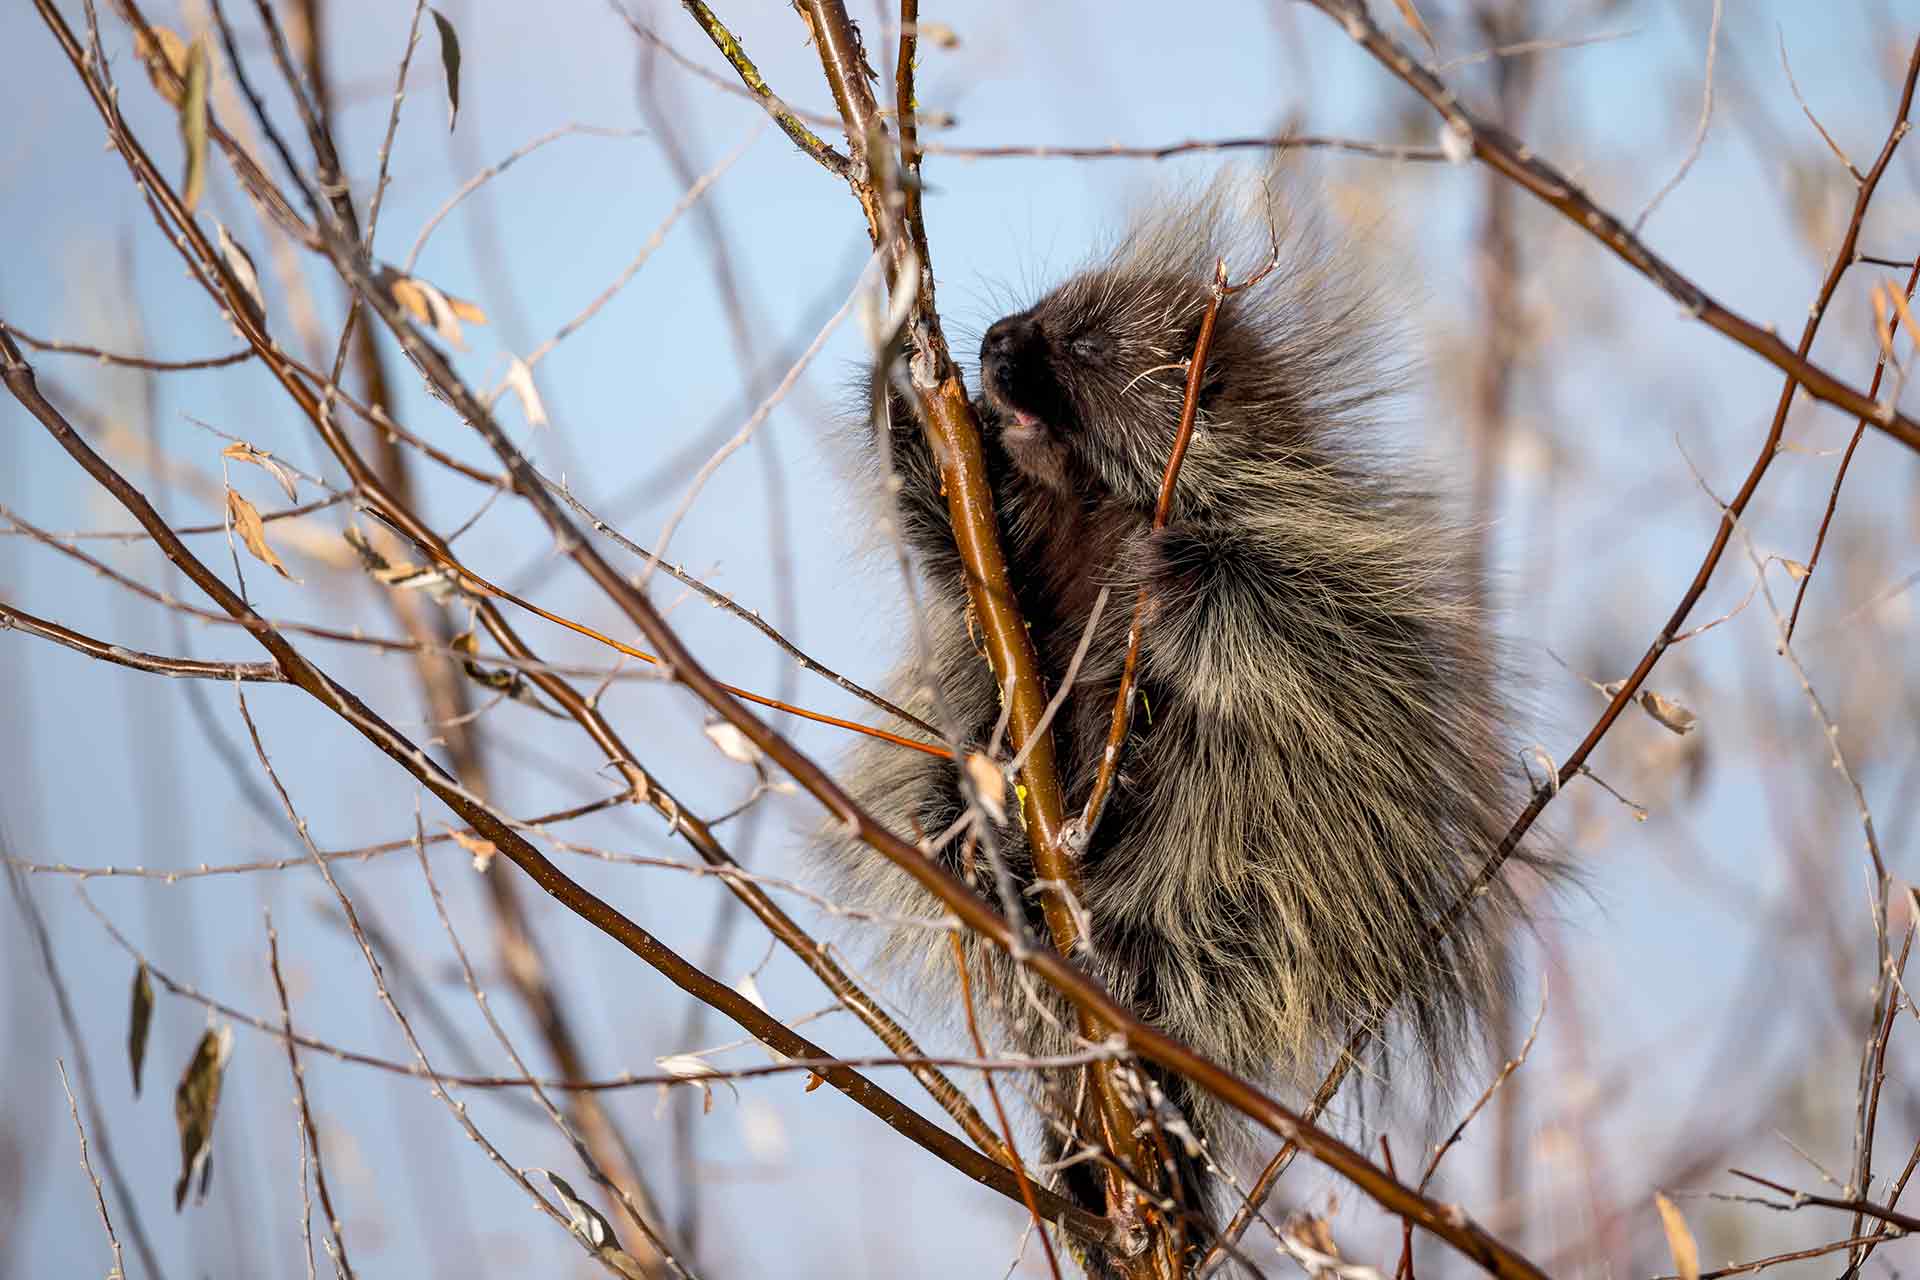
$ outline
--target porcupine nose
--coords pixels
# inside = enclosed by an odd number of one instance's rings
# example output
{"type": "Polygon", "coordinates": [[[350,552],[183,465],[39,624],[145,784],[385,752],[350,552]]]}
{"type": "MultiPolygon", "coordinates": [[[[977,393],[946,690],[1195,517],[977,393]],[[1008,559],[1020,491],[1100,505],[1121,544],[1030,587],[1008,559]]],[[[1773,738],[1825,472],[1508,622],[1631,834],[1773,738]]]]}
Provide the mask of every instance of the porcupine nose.
{"type": "Polygon", "coordinates": [[[1018,402],[1022,370],[1031,368],[1043,340],[1039,324],[1025,314],[1003,318],[988,329],[981,343],[981,373],[983,384],[1001,400],[1009,403],[1018,402]]]}

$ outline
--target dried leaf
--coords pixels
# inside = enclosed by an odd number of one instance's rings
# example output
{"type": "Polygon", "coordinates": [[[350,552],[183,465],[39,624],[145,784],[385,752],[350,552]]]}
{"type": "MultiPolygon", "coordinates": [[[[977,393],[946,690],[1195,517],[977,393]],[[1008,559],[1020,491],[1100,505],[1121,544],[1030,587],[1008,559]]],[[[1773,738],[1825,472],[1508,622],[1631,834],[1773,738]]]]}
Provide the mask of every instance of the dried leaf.
{"type": "Polygon", "coordinates": [[[734,989],[758,1008],[765,1012],[770,1011],[753,975],[749,973],[741,977],[734,985],[734,989]]]}
{"type": "Polygon", "coordinates": [[[265,469],[277,480],[290,501],[297,501],[296,483],[292,474],[281,464],[274,460],[270,453],[259,450],[247,442],[234,442],[222,451],[221,457],[247,462],[265,469]]]}
{"type": "Polygon", "coordinates": [[[148,966],[143,962],[138,967],[132,988],[128,1043],[134,1095],[140,1095],[144,1060],[146,1054],[154,997],[148,966]]]}
{"type": "Polygon", "coordinates": [[[421,279],[396,274],[388,280],[388,290],[394,301],[421,323],[431,327],[436,334],[458,350],[466,350],[461,320],[481,324],[486,322],[485,313],[471,303],[450,298],[431,284],[421,279]]]}
{"type": "Polygon", "coordinates": [[[1650,690],[1642,690],[1638,699],[1643,709],[1660,724],[1674,733],[1683,736],[1691,731],[1697,723],[1697,715],[1684,706],[1650,690]]]}
{"type": "Polygon", "coordinates": [[[207,158],[207,100],[209,69],[209,58],[204,41],[196,39],[188,51],[186,59],[184,96],[179,105],[179,121],[186,152],[186,169],[181,188],[181,199],[188,213],[193,213],[204,190],[207,158]]]}
{"type": "Polygon", "coordinates": [[[1656,1193],[1655,1200],[1675,1265],[1680,1280],[1699,1280],[1701,1272],[1696,1242],[1677,1206],[1664,1194],[1656,1193]]]}
{"type": "Polygon", "coordinates": [[[539,1172],[547,1178],[570,1217],[569,1228],[597,1252],[617,1247],[617,1241],[610,1224],[599,1211],[579,1197],[565,1180],[551,1170],[532,1169],[527,1172],[539,1172]]]}
{"type": "Polygon", "coordinates": [[[249,255],[229,234],[224,225],[216,221],[218,251],[229,270],[243,289],[250,304],[251,317],[256,324],[263,324],[265,316],[264,299],[256,269],[249,255]]]}
{"type": "Polygon", "coordinates": [[[704,732],[725,757],[738,763],[753,765],[761,759],[760,749],[737,726],[725,721],[714,721],[705,726],[704,732]]]}
{"type": "Polygon", "coordinates": [[[496,845],[492,842],[461,830],[448,827],[446,829],[451,839],[462,848],[471,854],[474,870],[483,874],[488,871],[492,860],[498,852],[496,845]]]}
{"type": "Polygon", "coordinates": [[[233,1039],[232,1028],[224,1024],[217,1028],[209,1028],[203,1035],[176,1088],[175,1115],[181,1146],[181,1173],[173,1191],[176,1213],[183,1207],[188,1190],[196,1175],[200,1177],[200,1197],[205,1195],[210,1172],[212,1130],[220,1094],[225,1065],[230,1057],[233,1039]]]}
{"type": "Polygon", "coordinates": [[[488,323],[487,313],[477,304],[456,296],[442,294],[443,298],[455,317],[468,324],[483,325],[488,323]]]}
{"type": "Polygon", "coordinates": [[[548,425],[549,419],[533,379],[531,368],[516,355],[511,358],[505,382],[521,401],[529,425],[536,428],[548,425]]]}
{"type": "Polygon", "coordinates": [[[1405,22],[1413,29],[1430,51],[1437,56],[1437,47],[1429,30],[1415,6],[1412,0],[1395,0],[1395,4],[1405,22]]]}
{"type": "Polygon", "coordinates": [[[461,54],[457,34],[451,22],[436,8],[429,8],[437,29],[449,103],[449,129],[451,133],[456,122],[459,107],[461,54]]]}
{"type": "MultiPolygon", "coordinates": [[[[763,1012],[771,1012],[752,973],[747,973],[734,984],[734,989],[763,1012]]],[[[761,1046],[771,1062],[776,1064],[787,1061],[787,1056],[761,1041],[761,1046]]]]}
{"type": "Polygon", "coordinates": [[[917,33],[921,39],[945,50],[952,50],[959,47],[960,39],[955,29],[947,23],[922,20],[916,24],[917,33]]]}
{"type": "Polygon", "coordinates": [[[411,278],[397,275],[388,282],[388,290],[394,302],[423,324],[432,325],[433,318],[423,293],[411,278]]]}
{"type": "Polygon", "coordinates": [[[1779,561],[1792,579],[1796,581],[1803,580],[1808,576],[1810,571],[1807,565],[1802,562],[1780,556],[1779,561]]]}
{"type": "Polygon", "coordinates": [[[976,751],[968,754],[964,764],[980,805],[997,824],[1006,821],[1006,777],[1000,767],[986,754],[976,751]]]}
{"type": "Polygon", "coordinates": [[[228,511],[234,528],[251,554],[277,571],[281,576],[297,583],[299,579],[293,577],[266,541],[264,524],[258,512],[250,503],[229,486],[226,491],[228,511]]]}
{"type": "Polygon", "coordinates": [[[169,104],[177,108],[181,105],[182,93],[162,68],[169,68],[181,82],[185,81],[188,62],[187,45],[176,33],[165,27],[150,24],[146,31],[136,33],[135,52],[145,65],[154,88],[169,104]]]}
{"type": "Polygon", "coordinates": [[[1898,314],[1902,327],[1906,329],[1910,339],[1916,346],[1920,348],[1920,325],[1916,323],[1907,299],[1903,292],[1889,283],[1886,287],[1888,296],[1898,314]]]}
{"type": "MultiPolygon", "coordinates": [[[[663,1070],[679,1079],[698,1081],[703,1094],[703,1114],[710,1114],[714,1104],[713,1092],[710,1085],[704,1082],[709,1078],[719,1078],[719,1071],[701,1058],[692,1054],[680,1054],[656,1058],[656,1064],[663,1070]]],[[[730,1080],[722,1080],[738,1099],[740,1093],[730,1080]]]]}

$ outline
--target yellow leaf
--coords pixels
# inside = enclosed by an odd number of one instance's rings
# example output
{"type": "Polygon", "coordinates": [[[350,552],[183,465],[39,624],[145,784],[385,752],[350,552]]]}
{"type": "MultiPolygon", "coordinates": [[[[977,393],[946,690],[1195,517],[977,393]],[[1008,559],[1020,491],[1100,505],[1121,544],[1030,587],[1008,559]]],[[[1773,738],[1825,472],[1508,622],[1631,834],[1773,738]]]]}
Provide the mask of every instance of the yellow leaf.
{"type": "Polygon", "coordinates": [[[1412,0],[1395,0],[1396,5],[1407,24],[1415,31],[1431,52],[1438,52],[1431,34],[1416,8],[1412,0]]]}
{"type": "Polygon", "coordinates": [[[397,277],[389,282],[389,292],[395,303],[404,309],[422,324],[432,325],[433,317],[424,295],[414,281],[406,277],[397,277]]]}
{"type": "Polygon", "coordinates": [[[154,88],[171,106],[181,106],[182,94],[174,78],[184,84],[189,56],[186,44],[176,33],[165,27],[151,24],[147,31],[136,34],[136,54],[146,66],[154,88]],[[166,73],[170,68],[173,79],[166,73]]]}
{"type": "Polygon", "coordinates": [[[1683,1217],[1675,1204],[1663,1194],[1656,1193],[1655,1200],[1680,1280],[1699,1280],[1700,1268],[1697,1245],[1683,1217]]]}
{"type": "Polygon", "coordinates": [[[485,874],[497,852],[497,846],[492,842],[466,832],[449,827],[448,834],[458,845],[472,855],[474,870],[485,874]]]}
{"type": "Polygon", "coordinates": [[[290,581],[299,582],[288,570],[266,541],[264,525],[256,508],[229,486],[226,491],[228,509],[234,530],[238,533],[249,552],[290,581]]]}
{"type": "Polygon", "coordinates": [[[181,132],[186,151],[186,169],[182,184],[181,197],[187,211],[191,213],[197,205],[205,185],[208,129],[207,120],[207,98],[209,71],[209,58],[204,41],[196,40],[187,53],[184,96],[179,105],[181,132]]]}

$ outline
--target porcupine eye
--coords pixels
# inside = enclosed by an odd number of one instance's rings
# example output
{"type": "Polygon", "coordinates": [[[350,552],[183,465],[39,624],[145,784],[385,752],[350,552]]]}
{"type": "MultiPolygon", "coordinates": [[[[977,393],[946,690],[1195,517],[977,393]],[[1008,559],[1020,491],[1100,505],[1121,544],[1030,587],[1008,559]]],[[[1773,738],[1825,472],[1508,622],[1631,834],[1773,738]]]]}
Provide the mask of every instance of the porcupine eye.
{"type": "Polygon", "coordinates": [[[1111,353],[1111,344],[1104,334],[1090,330],[1074,335],[1068,342],[1068,351],[1075,360],[1085,365],[1098,366],[1106,363],[1111,353]]]}

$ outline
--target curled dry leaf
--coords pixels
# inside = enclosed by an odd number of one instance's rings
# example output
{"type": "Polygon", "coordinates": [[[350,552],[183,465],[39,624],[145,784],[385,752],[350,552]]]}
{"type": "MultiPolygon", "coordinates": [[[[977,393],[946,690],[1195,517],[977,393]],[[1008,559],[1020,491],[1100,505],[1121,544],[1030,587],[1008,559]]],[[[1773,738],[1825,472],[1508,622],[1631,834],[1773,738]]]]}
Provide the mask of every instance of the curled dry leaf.
{"type": "Polygon", "coordinates": [[[1701,1272],[1697,1245],[1678,1207],[1664,1194],[1656,1193],[1655,1200],[1675,1265],[1680,1280],[1699,1280],[1701,1272]]]}
{"type": "Polygon", "coordinates": [[[1006,777],[1000,767],[986,754],[976,751],[968,754],[964,764],[980,805],[997,824],[1006,821],[1006,777]]]}
{"type": "Polygon", "coordinates": [[[229,486],[226,490],[228,511],[234,528],[251,554],[290,581],[298,583],[302,581],[293,576],[267,542],[264,525],[258,511],[244,498],[229,486]]]}
{"type": "Polygon", "coordinates": [[[217,247],[223,261],[244,291],[251,308],[251,319],[258,325],[264,325],[265,314],[264,299],[256,269],[250,256],[229,234],[224,224],[216,221],[217,247]]]}
{"type": "Polygon", "coordinates": [[[1653,719],[1677,735],[1685,735],[1693,729],[1697,722],[1697,716],[1690,709],[1651,690],[1643,690],[1638,698],[1641,706],[1653,719]]]}
{"type": "Polygon", "coordinates": [[[536,428],[548,425],[549,421],[545,408],[533,379],[531,368],[518,356],[511,357],[505,382],[521,402],[529,425],[536,428]]]}
{"type": "Polygon", "coordinates": [[[275,460],[270,453],[260,450],[248,443],[236,441],[221,451],[221,456],[258,466],[270,473],[278,482],[290,501],[297,501],[296,482],[291,472],[275,460]]]}
{"type": "Polygon", "coordinates": [[[394,302],[456,349],[465,351],[466,347],[461,322],[484,325],[487,321],[485,312],[473,303],[449,296],[427,281],[394,273],[387,280],[388,291],[394,302]]]}
{"type": "Polygon", "coordinates": [[[148,966],[143,962],[138,966],[132,987],[128,1039],[128,1045],[134,1095],[139,1096],[149,1034],[154,997],[148,966]]]}
{"type": "Polygon", "coordinates": [[[233,1036],[231,1027],[225,1024],[205,1031],[176,1088],[175,1115],[181,1146],[181,1173],[173,1191],[176,1213],[183,1207],[188,1190],[197,1175],[199,1179],[199,1196],[204,1197],[210,1177],[212,1130],[222,1085],[225,1066],[231,1054],[233,1036]]]}
{"type": "Polygon", "coordinates": [[[484,874],[488,870],[498,850],[494,843],[467,832],[447,826],[447,833],[453,841],[472,855],[473,870],[484,874]]]}
{"type": "Polygon", "coordinates": [[[1796,581],[1805,579],[1810,573],[1809,567],[1802,562],[1790,558],[1780,557],[1779,561],[1790,577],[1796,581]]]}
{"type": "Polygon", "coordinates": [[[720,1078],[738,1099],[739,1095],[737,1087],[720,1076],[716,1068],[694,1054],[679,1054],[656,1058],[656,1063],[660,1068],[676,1078],[698,1082],[703,1094],[703,1114],[710,1114],[714,1103],[713,1092],[707,1079],[720,1078]]]}
{"type": "Polygon", "coordinates": [[[597,1253],[618,1252],[618,1243],[610,1223],[596,1208],[578,1196],[569,1183],[551,1170],[536,1168],[525,1172],[544,1174],[569,1216],[569,1228],[597,1253]]]}
{"type": "Polygon", "coordinates": [[[760,749],[737,727],[728,722],[717,720],[706,724],[704,732],[725,757],[738,763],[756,765],[761,759],[760,749]]]}
{"type": "MultiPolygon", "coordinates": [[[[1686,735],[1697,725],[1698,717],[1689,708],[1652,690],[1642,689],[1634,699],[1650,717],[1677,735],[1686,735]]],[[[1607,698],[1616,697],[1625,685],[1625,681],[1614,681],[1597,687],[1607,698]]]]}

